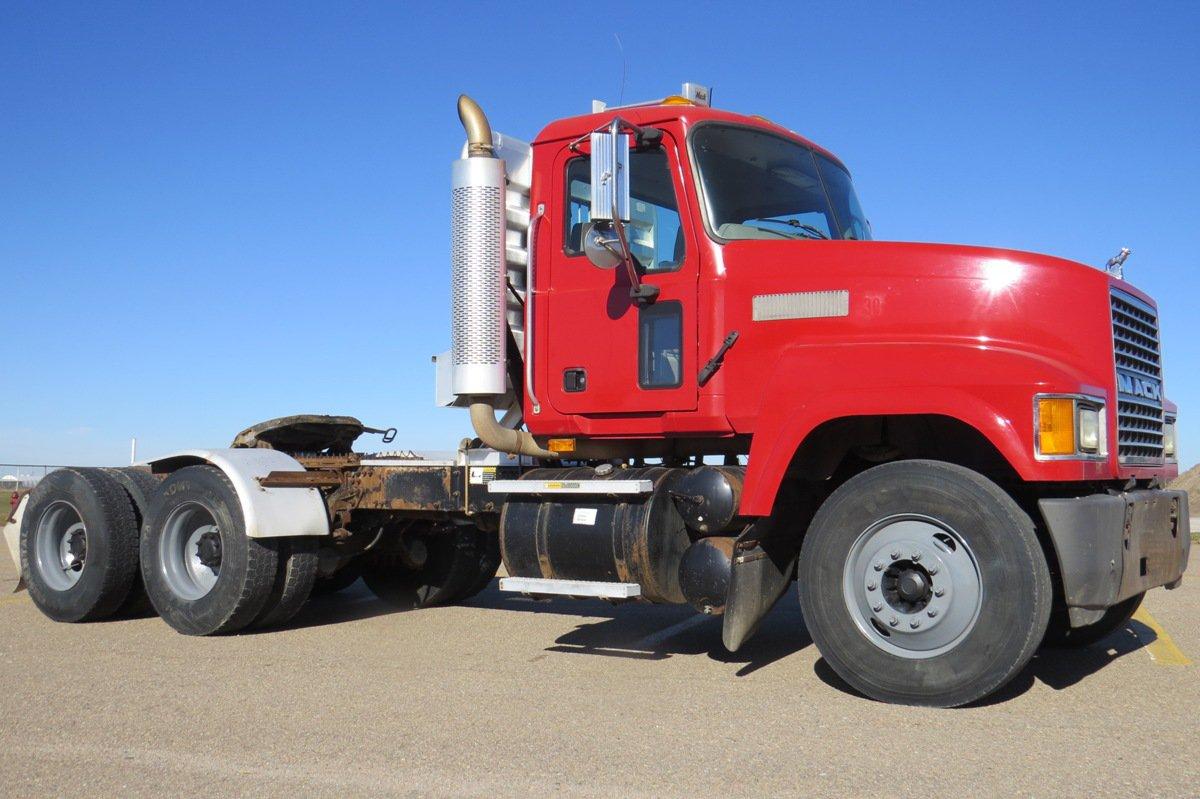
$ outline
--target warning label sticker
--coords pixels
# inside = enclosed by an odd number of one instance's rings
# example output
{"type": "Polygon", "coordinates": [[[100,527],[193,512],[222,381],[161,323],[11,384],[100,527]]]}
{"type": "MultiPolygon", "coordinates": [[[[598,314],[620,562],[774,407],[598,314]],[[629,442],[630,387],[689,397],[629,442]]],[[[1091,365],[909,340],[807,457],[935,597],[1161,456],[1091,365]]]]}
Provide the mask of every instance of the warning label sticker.
{"type": "Polygon", "coordinates": [[[478,485],[485,484],[495,479],[497,474],[497,467],[494,466],[470,467],[469,480],[471,484],[478,485]]]}

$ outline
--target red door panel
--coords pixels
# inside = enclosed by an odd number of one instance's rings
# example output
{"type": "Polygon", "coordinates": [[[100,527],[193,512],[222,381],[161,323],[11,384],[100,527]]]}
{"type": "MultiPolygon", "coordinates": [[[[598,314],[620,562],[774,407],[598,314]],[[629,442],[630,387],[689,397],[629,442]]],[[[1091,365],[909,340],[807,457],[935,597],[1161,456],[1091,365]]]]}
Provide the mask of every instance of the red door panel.
{"type": "Polygon", "coordinates": [[[631,158],[632,220],[627,226],[632,249],[647,268],[642,280],[660,287],[656,302],[640,307],[629,298],[630,281],[623,268],[606,270],[595,267],[583,254],[576,254],[580,227],[587,219],[587,158],[564,148],[556,165],[558,218],[547,222],[555,231],[548,264],[547,356],[540,365],[550,404],[559,412],[581,414],[636,413],[695,410],[697,393],[697,315],[696,300],[699,254],[690,227],[673,139],[664,135],[661,152],[636,154],[631,158]]]}

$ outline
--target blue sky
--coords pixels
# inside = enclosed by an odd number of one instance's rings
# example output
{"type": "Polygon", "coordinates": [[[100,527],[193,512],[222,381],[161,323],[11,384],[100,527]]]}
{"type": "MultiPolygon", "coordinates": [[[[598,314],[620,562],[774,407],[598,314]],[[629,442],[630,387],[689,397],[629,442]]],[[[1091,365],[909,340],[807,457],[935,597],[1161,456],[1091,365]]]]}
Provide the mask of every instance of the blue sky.
{"type": "Polygon", "coordinates": [[[0,4],[0,332],[0,462],[121,463],[135,434],[145,457],[189,446],[223,446],[240,429],[262,419],[297,412],[348,413],[376,426],[397,426],[404,447],[446,449],[469,430],[463,412],[435,408],[430,355],[448,346],[448,174],[462,139],[453,104],[462,90],[481,101],[498,129],[528,139],[549,119],[587,111],[592,98],[629,101],[674,93],[684,79],[712,85],[716,106],[769,117],[829,147],[849,164],[878,238],[1004,245],[1100,264],[1123,245],[1134,248],[1127,275],[1161,302],[1168,394],[1182,407],[1184,463],[1200,460],[1200,190],[1200,4],[927,4],[788,4],[612,3],[589,19],[587,4],[377,4],[23,3],[0,4]]]}

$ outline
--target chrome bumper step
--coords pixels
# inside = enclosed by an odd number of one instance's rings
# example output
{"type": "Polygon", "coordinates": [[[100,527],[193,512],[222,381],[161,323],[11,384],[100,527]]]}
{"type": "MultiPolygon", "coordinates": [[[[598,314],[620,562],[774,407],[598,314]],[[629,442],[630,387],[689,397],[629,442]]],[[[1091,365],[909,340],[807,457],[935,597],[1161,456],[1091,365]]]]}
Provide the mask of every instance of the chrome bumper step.
{"type": "Polygon", "coordinates": [[[614,599],[631,599],[641,596],[640,584],[635,583],[601,582],[555,579],[516,577],[501,578],[499,586],[500,590],[536,595],[550,595],[580,597],[594,597],[614,599]]]}

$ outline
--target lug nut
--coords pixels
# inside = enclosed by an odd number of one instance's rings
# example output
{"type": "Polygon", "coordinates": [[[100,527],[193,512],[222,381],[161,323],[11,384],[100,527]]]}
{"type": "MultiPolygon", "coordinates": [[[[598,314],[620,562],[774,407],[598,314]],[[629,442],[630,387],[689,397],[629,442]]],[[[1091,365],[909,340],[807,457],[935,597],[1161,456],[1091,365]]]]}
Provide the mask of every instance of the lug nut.
{"type": "Polygon", "coordinates": [[[877,586],[876,582],[872,582],[867,585],[868,591],[872,591],[876,590],[877,586]]]}
{"type": "Polygon", "coordinates": [[[883,603],[876,603],[872,605],[873,611],[877,612],[881,612],[883,608],[883,603]]]}
{"type": "Polygon", "coordinates": [[[919,561],[921,558],[921,552],[914,552],[911,556],[911,560],[915,562],[919,561]]]}
{"type": "Polygon", "coordinates": [[[898,551],[892,551],[890,554],[892,560],[898,560],[900,557],[901,553],[897,550],[898,551]]]}
{"type": "Polygon", "coordinates": [[[927,611],[927,615],[931,618],[935,618],[938,614],[938,610],[932,608],[927,611]]]}
{"type": "Polygon", "coordinates": [[[882,571],[884,567],[884,563],[882,561],[874,563],[874,571],[882,571]]]}
{"type": "Polygon", "coordinates": [[[899,623],[897,618],[893,616],[889,620],[889,625],[894,627],[898,625],[898,623],[899,623]]]}
{"type": "Polygon", "coordinates": [[[942,597],[945,593],[945,589],[939,587],[934,590],[934,595],[938,597],[942,597]]]}
{"type": "Polygon", "coordinates": [[[910,622],[910,627],[914,629],[915,629],[919,628],[920,624],[920,620],[914,619],[910,622]]]}
{"type": "Polygon", "coordinates": [[[928,573],[932,576],[937,574],[939,570],[937,566],[930,565],[927,569],[928,573]]]}

